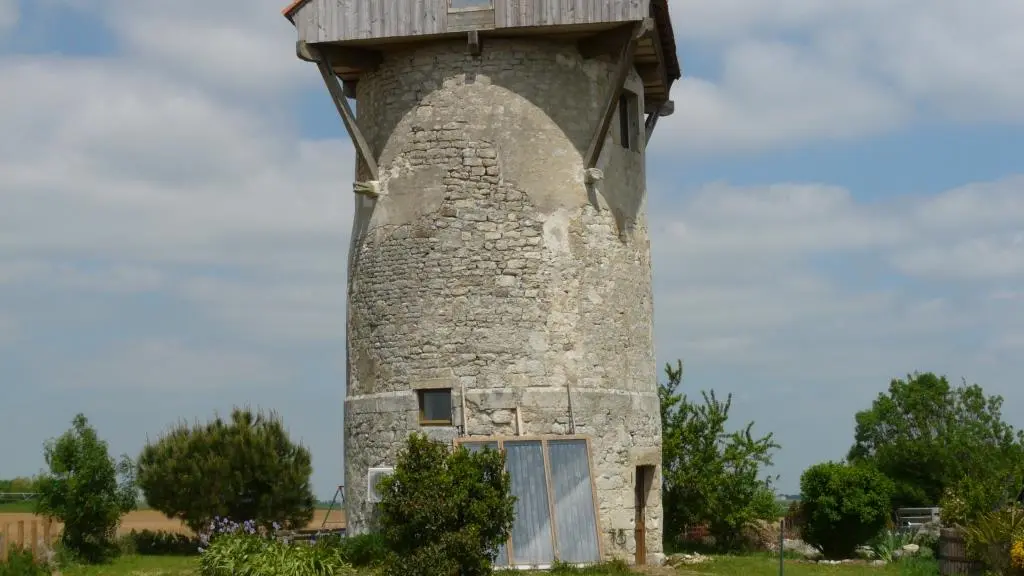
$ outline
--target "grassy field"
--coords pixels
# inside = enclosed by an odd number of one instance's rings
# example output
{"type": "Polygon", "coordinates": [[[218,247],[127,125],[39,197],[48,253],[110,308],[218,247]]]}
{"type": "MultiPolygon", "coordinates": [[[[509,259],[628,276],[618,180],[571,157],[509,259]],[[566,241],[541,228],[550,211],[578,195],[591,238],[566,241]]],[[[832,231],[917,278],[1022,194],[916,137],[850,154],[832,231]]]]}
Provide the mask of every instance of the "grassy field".
{"type": "Polygon", "coordinates": [[[197,562],[196,558],[182,557],[138,556],[125,556],[108,565],[70,567],[62,571],[63,576],[192,576],[195,572],[197,562]]]}
{"type": "MultiPolygon", "coordinates": [[[[788,576],[859,576],[864,575],[887,576],[938,576],[937,565],[934,561],[910,561],[878,567],[862,564],[830,565],[797,562],[786,560],[784,574],[788,576]]],[[[679,574],[695,574],[721,576],[778,576],[778,559],[765,556],[717,557],[710,563],[680,569],[679,574]]]]}
{"type": "MultiPolygon", "coordinates": [[[[196,558],[125,556],[108,565],[71,567],[63,571],[64,576],[194,576],[197,562],[196,558]]],[[[778,572],[778,561],[767,556],[743,556],[739,557],[717,557],[710,563],[673,570],[667,567],[645,569],[640,572],[652,576],[776,576],[778,572]]],[[[938,574],[934,562],[907,562],[881,567],[874,567],[862,564],[856,565],[821,565],[786,561],[785,576],[934,576],[938,574]]],[[[557,576],[625,576],[623,571],[598,568],[559,570],[557,576]]]]}
{"type": "Polygon", "coordinates": [[[20,513],[32,513],[34,507],[34,503],[29,501],[22,501],[20,502],[6,502],[0,503],[0,514],[11,513],[9,514],[20,513]]]}
{"type": "MultiPolygon", "coordinates": [[[[146,530],[188,533],[188,529],[179,521],[168,518],[159,512],[151,510],[138,510],[125,515],[122,519],[118,532],[123,534],[135,530],[146,530]]],[[[0,533],[6,525],[14,525],[23,520],[27,524],[31,522],[42,522],[42,519],[33,515],[31,506],[25,511],[10,511],[6,508],[0,510],[0,533]]],[[[329,526],[344,526],[344,514],[339,510],[331,511],[329,518],[326,510],[316,510],[313,520],[307,527],[312,528],[321,528],[326,517],[329,526]]],[[[59,524],[55,526],[59,529],[59,524]]]]}
{"type": "MultiPolygon", "coordinates": [[[[11,513],[31,513],[34,509],[34,503],[30,501],[21,501],[17,502],[0,502],[0,514],[11,513]]],[[[316,504],[315,510],[327,510],[330,506],[330,502],[321,502],[316,504]]],[[[146,511],[151,510],[146,506],[138,506],[137,511],[146,511]]],[[[338,510],[338,506],[334,505],[334,510],[338,510]]]]}

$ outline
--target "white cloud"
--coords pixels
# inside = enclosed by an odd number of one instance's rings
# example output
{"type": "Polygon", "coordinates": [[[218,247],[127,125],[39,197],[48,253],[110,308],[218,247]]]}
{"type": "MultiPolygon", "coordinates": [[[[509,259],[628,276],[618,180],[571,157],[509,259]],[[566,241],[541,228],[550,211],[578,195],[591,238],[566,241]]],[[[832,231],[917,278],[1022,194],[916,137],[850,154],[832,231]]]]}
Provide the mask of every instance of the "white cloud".
{"type": "Polygon", "coordinates": [[[297,276],[285,273],[267,277],[230,281],[201,277],[191,278],[180,287],[183,297],[200,307],[208,315],[232,327],[246,338],[272,344],[309,340],[343,341],[345,331],[345,306],[346,300],[345,259],[340,247],[333,260],[335,267],[334,274],[308,273],[297,276]]]}
{"type": "Polygon", "coordinates": [[[4,175],[4,210],[0,215],[0,249],[25,255],[36,251],[141,258],[151,261],[235,262],[279,259],[279,244],[292,252],[296,241],[347,237],[344,230],[354,201],[344,193],[352,165],[350,145],[344,140],[299,141],[293,127],[265,120],[258,109],[242,107],[192,84],[131,65],[87,60],[60,66],[40,59],[0,60],[0,79],[24,90],[0,90],[0,123],[11,128],[0,134],[0,170],[4,175]],[[65,91],[66,85],[77,85],[77,91],[65,91]]]}
{"type": "Polygon", "coordinates": [[[162,66],[181,76],[203,82],[209,86],[233,90],[235,97],[250,101],[268,92],[277,95],[294,93],[319,81],[315,67],[297,60],[294,46],[297,36],[294,27],[281,15],[282,3],[277,0],[223,0],[216,2],[201,0],[186,0],[178,2],[165,2],[158,0],[109,0],[107,7],[109,18],[130,52],[158,66],[162,66]]]}
{"type": "Polygon", "coordinates": [[[6,346],[19,339],[21,332],[21,327],[12,314],[6,312],[0,308],[0,347],[6,346]]]}
{"type": "Polygon", "coordinates": [[[68,369],[62,367],[54,369],[49,376],[51,385],[71,389],[81,389],[141,391],[146,390],[192,392],[202,391],[209,392],[234,387],[251,387],[275,384],[289,379],[289,375],[281,370],[280,365],[252,352],[227,349],[207,349],[173,340],[143,340],[119,344],[81,365],[68,369]]]}
{"type": "Polygon", "coordinates": [[[19,5],[17,0],[0,0],[0,38],[2,38],[4,33],[16,26],[19,20],[19,5]]]}
{"type": "Polygon", "coordinates": [[[909,0],[840,0],[829,2],[794,0],[767,3],[754,0],[707,1],[703,0],[674,0],[671,9],[679,39],[703,42],[721,55],[720,74],[685,75],[674,93],[678,113],[665,121],[666,128],[678,135],[681,148],[690,155],[761,149],[825,139],[850,139],[885,132],[927,116],[962,122],[1024,122],[1024,46],[1019,28],[1024,19],[1024,5],[1015,0],[995,0],[979,4],[950,0],[922,3],[909,0]]]}
{"type": "MultiPolygon", "coordinates": [[[[874,369],[881,365],[899,365],[915,357],[938,364],[951,344],[952,333],[976,333],[978,339],[997,341],[1016,333],[1024,318],[1016,293],[995,283],[1024,284],[1024,246],[1019,215],[1024,206],[1019,176],[1003,180],[966,186],[933,196],[897,198],[874,204],[858,203],[848,191],[833,186],[785,184],[744,188],[714,182],[690,194],[670,213],[662,209],[652,215],[659,350],[677,350],[714,364],[770,366],[781,371],[812,342],[817,356],[837,354],[851,365],[874,369]]],[[[981,349],[966,353],[965,362],[980,362],[987,352],[981,349]]]]}

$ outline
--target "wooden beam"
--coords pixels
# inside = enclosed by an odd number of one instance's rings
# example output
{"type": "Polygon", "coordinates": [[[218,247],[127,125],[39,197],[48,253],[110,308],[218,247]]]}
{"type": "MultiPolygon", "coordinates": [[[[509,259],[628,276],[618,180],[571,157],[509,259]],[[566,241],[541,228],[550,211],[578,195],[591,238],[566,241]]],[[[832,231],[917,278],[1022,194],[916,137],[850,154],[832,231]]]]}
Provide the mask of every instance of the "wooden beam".
{"type": "Polygon", "coordinates": [[[357,153],[366,165],[371,175],[371,180],[376,181],[379,173],[374,152],[360,130],[356,123],[356,118],[349,104],[339,80],[333,68],[333,63],[326,54],[319,52],[316,48],[306,45],[316,63],[344,125],[352,140],[357,153]]]}
{"type": "Polygon", "coordinates": [[[473,56],[479,56],[481,53],[481,44],[478,30],[473,30],[468,32],[467,37],[467,45],[468,53],[473,56]]]}
{"type": "Polygon", "coordinates": [[[616,73],[606,95],[604,110],[593,135],[585,157],[585,169],[595,168],[600,156],[606,136],[617,108],[617,104],[630,70],[633,66],[633,58],[638,40],[645,34],[652,21],[648,18],[641,23],[637,23],[632,29],[632,35],[622,48],[616,73]]]}
{"type": "Polygon", "coordinates": [[[298,41],[296,45],[296,51],[298,58],[310,62],[319,62],[318,54],[328,58],[333,66],[356,69],[366,72],[375,70],[379,65],[382,59],[381,53],[377,51],[350,47],[327,44],[312,45],[304,41],[298,41]]]}
{"type": "Polygon", "coordinates": [[[660,116],[658,113],[648,114],[645,124],[645,143],[649,143],[654,130],[660,116]]]}
{"type": "Polygon", "coordinates": [[[623,26],[585,38],[577,42],[577,47],[581,55],[586,59],[595,58],[602,55],[614,54],[620,52],[623,46],[631,42],[634,37],[638,35],[642,37],[654,31],[655,26],[653,18],[646,18],[637,24],[631,24],[623,26]],[[639,33],[636,27],[640,26],[639,33]]]}

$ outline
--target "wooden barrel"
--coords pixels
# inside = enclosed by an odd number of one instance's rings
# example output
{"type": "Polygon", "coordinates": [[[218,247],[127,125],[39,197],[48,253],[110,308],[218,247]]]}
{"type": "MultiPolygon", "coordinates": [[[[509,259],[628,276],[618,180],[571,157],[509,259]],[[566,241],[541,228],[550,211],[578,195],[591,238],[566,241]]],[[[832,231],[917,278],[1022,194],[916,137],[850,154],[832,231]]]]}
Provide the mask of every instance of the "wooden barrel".
{"type": "Polygon", "coordinates": [[[939,566],[940,574],[944,576],[961,575],[977,576],[982,574],[984,568],[981,563],[968,558],[965,539],[961,530],[950,528],[941,528],[938,545],[939,549],[939,566]]]}

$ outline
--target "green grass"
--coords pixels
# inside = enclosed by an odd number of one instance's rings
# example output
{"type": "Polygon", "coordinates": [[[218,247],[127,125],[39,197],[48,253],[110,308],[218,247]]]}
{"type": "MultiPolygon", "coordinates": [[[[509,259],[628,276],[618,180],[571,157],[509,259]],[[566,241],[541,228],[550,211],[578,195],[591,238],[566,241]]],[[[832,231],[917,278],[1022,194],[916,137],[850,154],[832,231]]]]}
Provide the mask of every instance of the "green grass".
{"type": "Polygon", "coordinates": [[[4,502],[0,503],[0,513],[33,513],[34,509],[35,503],[31,501],[20,501],[16,502],[4,502]]]}
{"type": "MultiPolygon", "coordinates": [[[[862,564],[829,565],[808,563],[786,560],[783,573],[787,576],[859,576],[863,575],[888,576],[932,576],[938,574],[937,565],[934,561],[912,560],[879,567],[862,564]]],[[[718,576],[777,576],[779,572],[778,559],[765,555],[753,555],[749,556],[718,556],[706,564],[682,567],[678,572],[682,575],[703,574],[718,576]]]]}
{"type": "Polygon", "coordinates": [[[189,576],[194,575],[198,560],[192,557],[154,556],[122,556],[108,564],[88,566],[81,565],[69,567],[61,571],[64,576],[189,576]]]}
{"type": "MultiPolygon", "coordinates": [[[[62,571],[64,576],[194,576],[198,560],[194,557],[142,556],[123,556],[108,564],[96,566],[73,566],[62,571]]],[[[785,576],[936,576],[938,572],[934,561],[917,561],[909,560],[883,567],[876,567],[860,564],[836,565],[822,565],[796,562],[787,560],[785,564],[785,576]]],[[[709,563],[679,568],[675,573],[681,576],[778,576],[778,560],[765,555],[747,556],[717,556],[709,563]]],[[[558,570],[552,574],[559,576],[623,576],[630,573],[619,565],[611,564],[592,568],[558,570]]],[[[672,570],[666,567],[650,574],[673,575],[672,570]]],[[[525,574],[518,571],[514,574],[525,574]]]]}

